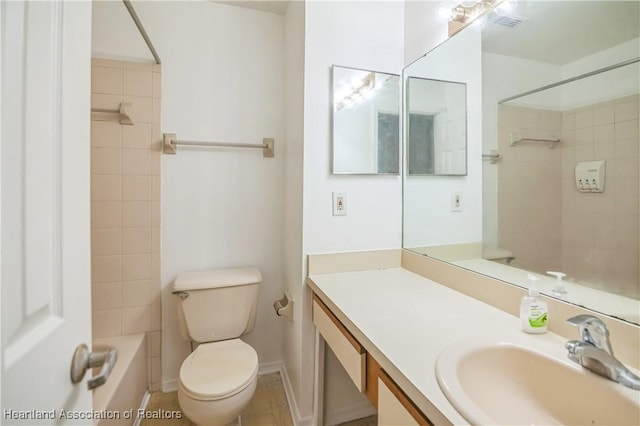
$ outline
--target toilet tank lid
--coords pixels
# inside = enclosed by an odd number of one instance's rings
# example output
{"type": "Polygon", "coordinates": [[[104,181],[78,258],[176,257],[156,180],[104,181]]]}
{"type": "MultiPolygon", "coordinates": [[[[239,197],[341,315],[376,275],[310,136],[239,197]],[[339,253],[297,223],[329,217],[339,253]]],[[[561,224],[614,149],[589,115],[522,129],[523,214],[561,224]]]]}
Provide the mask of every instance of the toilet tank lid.
{"type": "Polygon", "coordinates": [[[174,291],[200,290],[203,289],[227,287],[238,286],[258,283],[262,281],[262,277],[260,271],[255,267],[249,267],[245,268],[223,269],[196,271],[182,273],[174,280],[174,291]]]}

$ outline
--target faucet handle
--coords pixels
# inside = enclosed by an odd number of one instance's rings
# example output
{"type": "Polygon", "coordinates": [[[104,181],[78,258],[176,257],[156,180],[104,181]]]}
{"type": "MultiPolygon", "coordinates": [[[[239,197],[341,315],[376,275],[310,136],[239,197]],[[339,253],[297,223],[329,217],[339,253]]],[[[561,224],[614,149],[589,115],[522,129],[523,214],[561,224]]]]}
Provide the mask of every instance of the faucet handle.
{"type": "Polygon", "coordinates": [[[591,344],[607,352],[613,357],[613,352],[609,340],[609,332],[605,323],[595,316],[582,314],[567,319],[567,323],[578,327],[580,331],[583,341],[591,344]]]}

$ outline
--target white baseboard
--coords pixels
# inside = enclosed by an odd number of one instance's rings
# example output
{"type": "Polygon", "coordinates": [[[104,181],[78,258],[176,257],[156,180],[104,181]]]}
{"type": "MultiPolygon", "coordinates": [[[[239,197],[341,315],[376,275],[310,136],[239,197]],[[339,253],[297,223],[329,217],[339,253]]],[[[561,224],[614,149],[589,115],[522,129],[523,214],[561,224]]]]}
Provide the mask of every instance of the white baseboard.
{"type": "MultiPolygon", "coordinates": [[[[145,393],[139,407],[139,410],[146,410],[146,408],[150,399],[151,395],[150,391],[145,391],[145,393]]],[[[135,420],[133,424],[133,426],[140,426],[142,419],[138,416],[136,414],[135,420]]],[[[139,412],[138,410],[136,413],[139,412]]]]}
{"type": "Polygon", "coordinates": [[[374,415],[377,413],[375,408],[367,401],[333,412],[326,413],[324,417],[325,425],[329,426],[333,426],[352,421],[358,419],[374,415]]]}
{"type": "Polygon", "coordinates": [[[293,425],[296,426],[314,426],[315,424],[313,416],[310,416],[302,418],[300,415],[294,395],[292,386],[284,364],[282,361],[277,361],[270,363],[265,363],[260,365],[258,374],[266,374],[279,372],[281,377],[293,425]]]}
{"type": "Polygon", "coordinates": [[[174,380],[169,380],[163,381],[161,386],[161,390],[163,393],[167,393],[174,392],[178,390],[178,379],[172,379],[174,380]]]}

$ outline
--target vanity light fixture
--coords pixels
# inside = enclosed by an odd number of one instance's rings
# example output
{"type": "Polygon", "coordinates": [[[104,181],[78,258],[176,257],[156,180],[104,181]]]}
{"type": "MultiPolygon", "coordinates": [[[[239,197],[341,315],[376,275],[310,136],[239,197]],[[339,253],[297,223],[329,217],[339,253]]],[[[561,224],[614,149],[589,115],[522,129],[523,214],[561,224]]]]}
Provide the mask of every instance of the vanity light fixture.
{"type": "Polygon", "coordinates": [[[449,36],[451,36],[470,24],[491,9],[495,9],[502,13],[506,13],[514,9],[517,0],[492,0],[474,1],[466,0],[451,8],[445,5],[442,6],[439,11],[440,16],[448,17],[449,25],[449,36]]]}
{"type": "Polygon", "coordinates": [[[362,79],[351,84],[344,85],[335,95],[334,102],[334,107],[337,112],[343,109],[348,108],[363,100],[370,98],[373,94],[376,88],[375,75],[372,71],[364,76],[362,79]]]}

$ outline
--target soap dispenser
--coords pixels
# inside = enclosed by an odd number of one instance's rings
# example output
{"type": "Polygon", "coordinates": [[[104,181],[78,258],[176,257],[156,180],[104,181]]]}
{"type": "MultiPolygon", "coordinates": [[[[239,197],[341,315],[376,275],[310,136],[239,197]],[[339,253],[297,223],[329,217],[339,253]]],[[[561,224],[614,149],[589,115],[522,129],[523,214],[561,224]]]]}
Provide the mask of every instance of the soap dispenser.
{"type": "Polygon", "coordinates": [[[546,273],[550,275],[555,276],[557,280],[556,285],[552,290],[553,294],[559,297],[564,297],[562,296],[566,295],[567,291],[564,285],[563,278],[566,277],[566,273],[551,271],[547,271],[546,273]]]}
{"type": "Polygon", "coordinates": [[[536,282],[540,280],[540,278],[528,273],[529,287],[528,295],[526,295],[522,298],[520,306],[520,316],[522,329],[524,332],[536,334],[544,333],[547,331],[548,315],[548,311],[547,304],[539,298],[539,293],[537,289],[536,282]]]}

